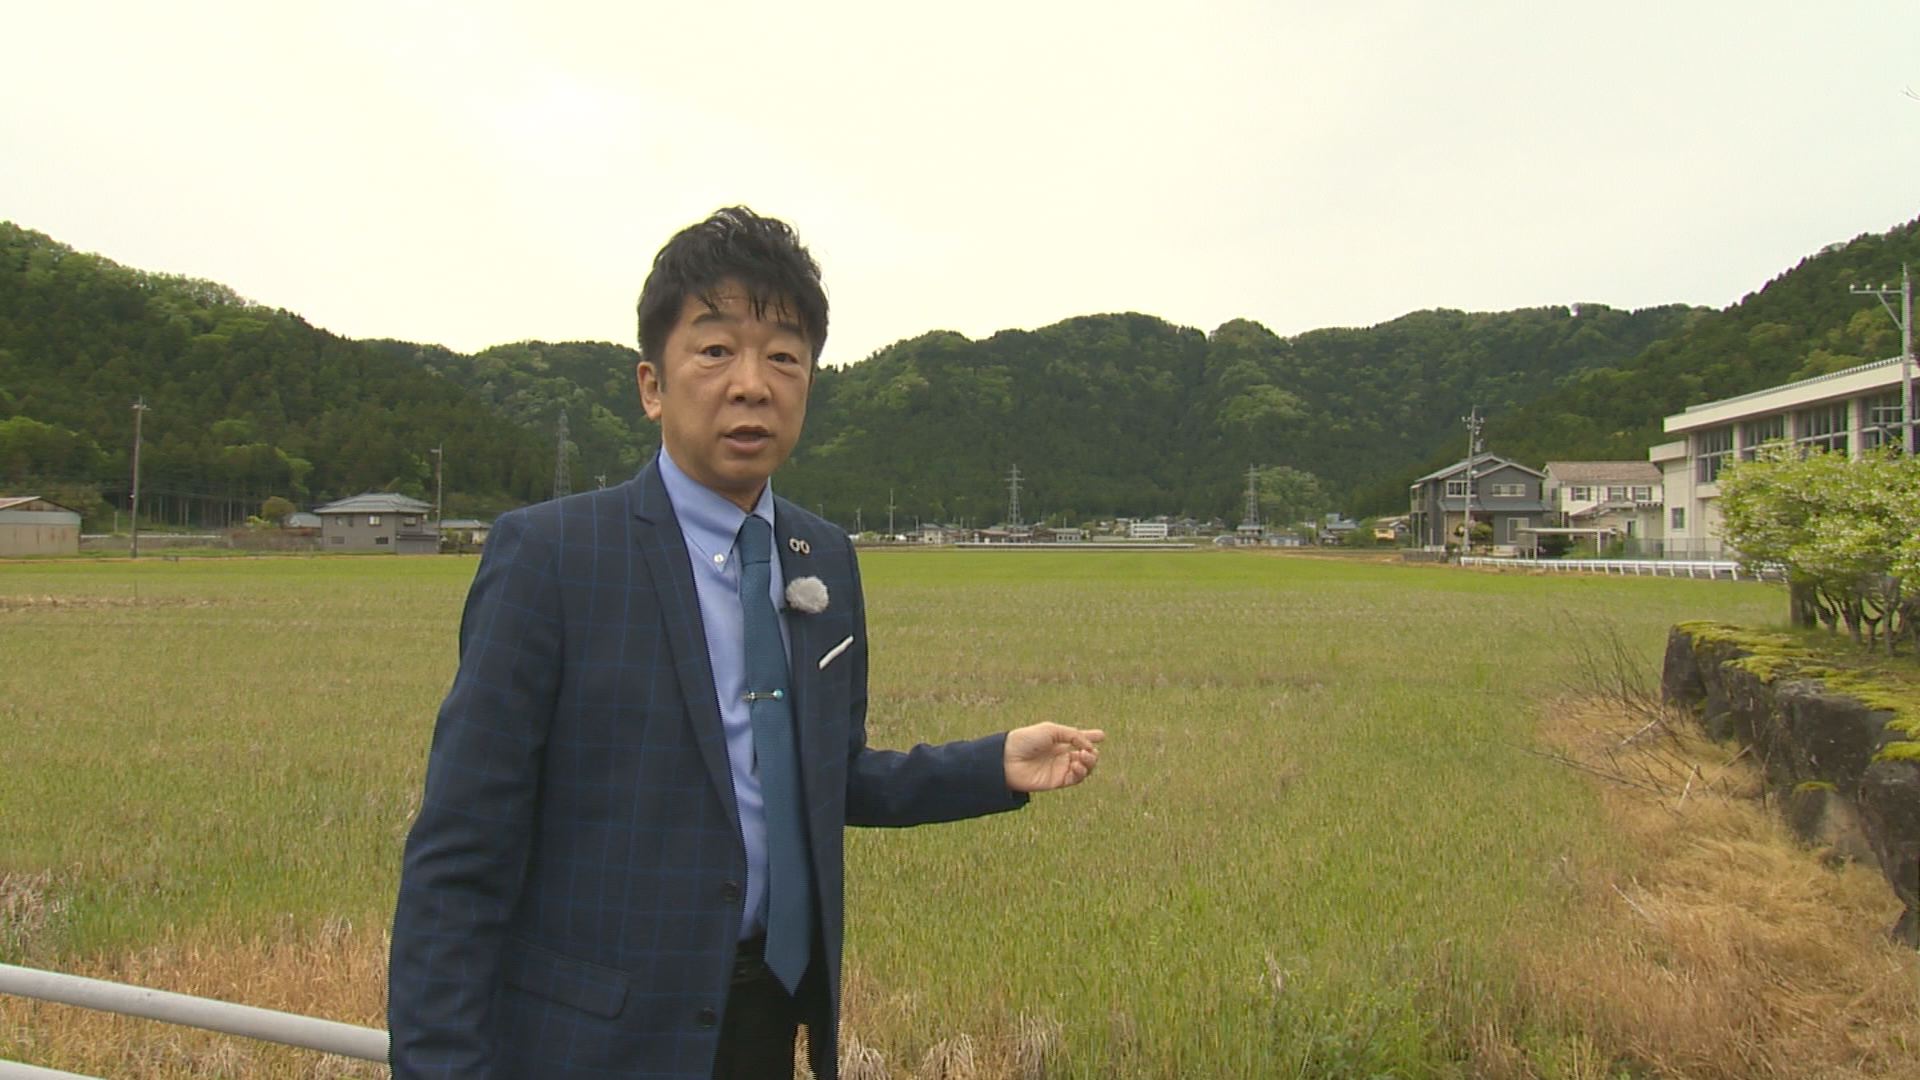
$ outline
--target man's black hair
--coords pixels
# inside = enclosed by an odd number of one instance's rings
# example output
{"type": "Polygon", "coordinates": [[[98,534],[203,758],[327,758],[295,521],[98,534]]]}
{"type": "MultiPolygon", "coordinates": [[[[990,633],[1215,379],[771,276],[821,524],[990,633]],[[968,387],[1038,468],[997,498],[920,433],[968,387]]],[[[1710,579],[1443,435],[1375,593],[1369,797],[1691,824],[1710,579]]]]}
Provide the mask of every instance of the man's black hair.
{"type": "Polygon", "coordinates": [[[827,337],[828,303],[820,278],[820,268],[790,226],[780,220],[761,216],[742,205],[718,210],[706,220],[681,230],[658,252],[637,303],[641,359],[652,362],[657,376],[664,378],[663,351],[688,297],[715,306],[715,289],[729,278],[744,286],[755,318],[765,319],[768,308],[785,312],[797,321],[810,346],[816,365],[827,337]]]}

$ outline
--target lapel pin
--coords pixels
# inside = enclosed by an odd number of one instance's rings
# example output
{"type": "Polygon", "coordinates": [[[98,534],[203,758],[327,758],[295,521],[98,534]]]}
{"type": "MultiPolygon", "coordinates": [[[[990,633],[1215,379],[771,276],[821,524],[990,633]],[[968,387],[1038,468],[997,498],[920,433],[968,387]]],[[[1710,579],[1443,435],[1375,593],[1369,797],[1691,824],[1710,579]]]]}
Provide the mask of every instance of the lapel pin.
{"type": "Polygon", "coordinates": [[[791,551],[797,554],[804,555],[810,555],[810,544],[805,540],[797,537],[793,537],[788,540],[788,545],[791,551]]]}

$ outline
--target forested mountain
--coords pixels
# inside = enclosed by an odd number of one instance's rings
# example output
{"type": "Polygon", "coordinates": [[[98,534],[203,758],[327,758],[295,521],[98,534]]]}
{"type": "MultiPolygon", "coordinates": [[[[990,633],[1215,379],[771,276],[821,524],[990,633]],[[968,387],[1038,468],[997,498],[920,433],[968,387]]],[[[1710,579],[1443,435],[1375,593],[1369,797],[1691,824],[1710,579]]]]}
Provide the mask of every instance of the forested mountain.
{"type": "Polygon", "coordinates": [[[550,481],[560,415],[567,414],[572,486],[579,490],[604,478],[609,485],[624,481],[654,454],[659,442],[658,427],[645,418],[638,396],[635,370],[640,356],[634,348],[601,342],[548,343],[533,341],[491,347],[471,356],[436,346],[377,340],[368,344],[388,355],[403,358],[468,389],[505,416],[538,433],[546,445],[550,481]]]}
{"type": "Polygon", "coordinates": [[[1688,311],[1677,306],[1630,313],[1591,305],[1485,314],[1421,311],[1369,329],[1332,329],[1281,339],[1253,321],[1231,321],[1209,336],[1142,314],[1080,317],[1034,331],[1005,331],[979,342],[940,332],[901,342],[854,366],[821,374],[805,439],[782,486],[811,505],[863,508],[866,522],[892,497],[912,515],[992,521],[1005,510],[1007,469],[1021,466],[1026,517],[1180,513],[1237,520],[1248,465],[1284,465],[1314,474],[1340,507],[1396,507],[1405,501],[1405,478],[1459,428],[1458,418],[1476,401],[1485,409],[1514,409],[1588,369],[1625,362],[1678,327],[1688,311]]]}
{"type": "Polygon", "coordinates": [[[237,524],[274,494],[308,505],[371,488],[432,497],[432,447],[443,445],[449,464],[459,463],[448,508],[498,509],[540,498],[550,488],[551,455],[539,435],[493,411],[456,383],[366,345],[316,329],[293,314],[253,305],[219,284],[129,269],[0,222],[0,486],[48,495],[88,513],[91,527],[126,500],[134,423],[130,405],[143,397],[143,506],[160,520],[207,525],[237,524]]]}
{"type": "Polygon", "coordinates": [[[1679,332],[1668,335],[1623,366],[1593,370],[1520,409],[1491,413],[1486,432],[1489,449],[1536,465],[1547,459],[1644,459],[1649,446],[1665,441],[1661,419],[1686,407],[1899,355],[1901,344],[1897,325],[1874,297],[1850,294],[1850,286],[1899,285],[1903,262],[1920,265],[1920,220],[1826,247],[1724,311],[1699,311],[1685,319],[1679,332]]]}
{"type": "MultiPolygon", "coordinates": [[[[1183,513],[1237,520],[1247,465],[1283,466],[1316,479],[1334,507],[1358,513],[1401,509],[1410,478],[1461,453],[1460,416],[1476,404],[1488,418],[1489,449],[1537,465],[1549,458],[1644,457],[1663,416],[1691,404],[1893,354],[1898,337],[1877,302],[1847,294],[1847,284],[1897,279],[1900,259],[1920,260],[1919,223],[1828,248],[1724,312],[1672,306],[1625,312],[1594,304],[1493,313],[1420,311],[1371,328],[1318,330],[1282,339],[1256,323],[1236,319],[1207,334],[1137,313],[1088,316],[977,340],[939,331],[896,343],[862,362],[818,373],[805,437],[778,482],[783,492],[845,524],[880,525],[891,497],[901,526],[916,519],[995,521],[1005,512],[1007,471],[1020,466],[1025,517],[1075,521],[1101,514],[1183,513]]],[[[484,513],[551,495],[556,423],[567,412],[572,487],[623,481],[658,445],[633,389],[634,350],[606,343],[514,343],[467,356],[435,345],[342,339],[207,282],[142,273],[0,222],[0,490],[46,493],[103,519],[108,500],[124,506],[134,399],[145,395],[145,489],[164,518],[207,525],[236,521],[273,494],[307,505],[369,488],[432,496],[432,447],[445,445],[448,514],[484,513]]]]}

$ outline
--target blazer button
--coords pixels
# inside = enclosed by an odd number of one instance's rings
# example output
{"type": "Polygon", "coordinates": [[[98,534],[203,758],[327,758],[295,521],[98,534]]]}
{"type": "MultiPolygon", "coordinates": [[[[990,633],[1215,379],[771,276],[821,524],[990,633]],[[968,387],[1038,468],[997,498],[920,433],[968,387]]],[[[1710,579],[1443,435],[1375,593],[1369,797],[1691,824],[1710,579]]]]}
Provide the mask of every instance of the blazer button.
{"type": "Polygon", "coordinates": [[[715,1010],[710,1007],[702,1007],[695,1016],[700,1028],[711,1028],[715,1026],[718,1018],[715,1010]]]}
{"type": "Polygon", "coordinates": [[[731,903],[740,900],[742,893],[740,885],[736,882],[728,881],[722,886],[721,897],[724,902],[731,903]]]}

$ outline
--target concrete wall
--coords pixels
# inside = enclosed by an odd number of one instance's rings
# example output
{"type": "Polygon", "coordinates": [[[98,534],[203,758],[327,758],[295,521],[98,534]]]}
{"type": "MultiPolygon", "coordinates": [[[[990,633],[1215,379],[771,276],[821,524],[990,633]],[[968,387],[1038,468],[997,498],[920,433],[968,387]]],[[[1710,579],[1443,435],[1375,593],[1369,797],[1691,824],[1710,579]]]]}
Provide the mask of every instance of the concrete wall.
{"type": "Polygon", "coordinates": [[[72,524],[19,524],[0,522],[0,557],[31,555],[78,555],[80,527],[77,521],[72,524]]]}

